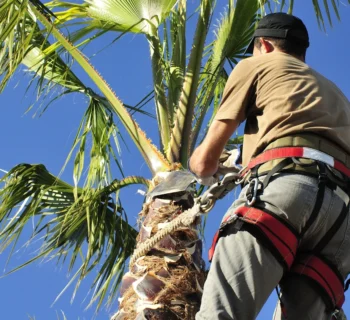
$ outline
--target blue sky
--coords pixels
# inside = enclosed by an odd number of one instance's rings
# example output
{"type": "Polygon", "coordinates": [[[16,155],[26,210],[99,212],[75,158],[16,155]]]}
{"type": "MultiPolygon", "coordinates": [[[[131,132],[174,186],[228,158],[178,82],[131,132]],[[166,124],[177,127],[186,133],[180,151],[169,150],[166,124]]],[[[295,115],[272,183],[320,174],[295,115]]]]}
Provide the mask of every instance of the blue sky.
{"type": "MultiPolygon", "coordinates": [[[[54,174],[59,174],[71,146],[82,115],[87,105],[86,99],[79,95],[71,95],[52,105],[42,117],[33,117],[34,111],[25,114],[27,107],[36,100],[33,94],[25,93],[26,85],[31,78],[23,73],[18,73],[0,96],[1,116],[0,136],[1,140],[0,169],[8,170],[19,163],[43,163],[54,174]]],[[[69,320],[92,319],[94,312],[93,308],[84,311],[87,304],[84,300],[89,291],[90,278],[82,285],[73,303],[70,302],[72,292],[71,288],[52,306],[53,301],[68,282],[67,265],[57,266],[55,260],[31,265],[15,273],[0,279],[0,297],[1,319],[16,320],[28,319],[28,315],[35,316],[37,320],[47,320],[56,319],[56,312],[63,310],[69,320]]],[[[296,1],[294,14],[302,18],[309,30],[311,45],[307,55],[307,63],[332,81],[350,98],[350,67],[349,54],[350,6],[341,5],[341,22],[334,21],[333,29],[327,25],[327,34],[318,28],[310,1],[296,1]]],[[[151,90],[152,83],[150,71],[149,54],[146,40],[140,36],[129,35],[91,59],[93,63],[114,89],[122,101],[131,105],[136,103],[151,90]]],[[[129,150],[123,146],[123,166],[127,175],[141,175],[150,176],[146,166],[135,148],[131,146],[129,150]]],[[[210,212],[205,234],[206,240],[205,248],[208,249],[213,235],[225,211],[237,194],[231,193],[210,212]]],[[[8,251],[0,255],[0,275],[31,258],[37,246],[22,248],[15,253],[9,265],[5,268],[8,251]]],[[[137,193],[137,187],[122,192],[122,198],[131,222],[135,221],[143,200],[137,193]]],[[[137,120],[154,141],[159,141],[156,137],[155,122],[144,116],[138,116],[137,120]]],[[[276,298],[273,294],[257,319],[271,319],[276,298]]],[[[110,41],[113,37],[109,36],[89,48],[86,54],[91,55],[99,50],[104,41],[110,41]]],[[[109,310],[102,310],[95,319],[106,320],[117,309],[116,305],[109,310]]],[[[68,166],[61,178],[72,183],[72,167],[68,166]]],[[[228,1],[218,0],[218,7],[223,7],[228,1]]],[[[345,302],[345,311],[350,314],[350,303],[345,302]]],[[[190,0],[190,7],[194,8],[198,1],[190,0]]],[[[155,107],[151,104],[147,107],[153,112],[155,107]]],[[[31,225],[25,233],[29,237],[31,225]]],[[[75,69],[79,75],[83,75],[82,71],[75,69]]],[[[26,240],[24,236],[22,243],[26,240]]]]}

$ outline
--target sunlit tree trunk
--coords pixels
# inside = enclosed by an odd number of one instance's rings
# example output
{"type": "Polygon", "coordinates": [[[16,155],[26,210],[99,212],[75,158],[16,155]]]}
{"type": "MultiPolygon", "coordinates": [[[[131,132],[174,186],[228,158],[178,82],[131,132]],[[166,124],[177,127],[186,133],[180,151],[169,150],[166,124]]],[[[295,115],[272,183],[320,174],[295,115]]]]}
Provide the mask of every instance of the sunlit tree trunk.
{"type": "MultiPolygon", "coordinates": [[[[202,291],[206,275],[205,270],[205,264],[202,258],[202,242],[199,238],[199,218],[191,227],[180,229],[162,239],[156,246],[130,266],[129,272],[124,275],[121,288],[121,294],[119,310],[112,318],[112,320],[151,319],[184,319],[189,320],[195,318],[195,314],[199,309],[202,291]]],[[[140,232],[138,236],[138,246],[151,237],[185,210],[193,206],[193,197],[188,193],[182,196],[164,199],[157,198],[145,204],[139,216],[140,226],[140,232]]]]}

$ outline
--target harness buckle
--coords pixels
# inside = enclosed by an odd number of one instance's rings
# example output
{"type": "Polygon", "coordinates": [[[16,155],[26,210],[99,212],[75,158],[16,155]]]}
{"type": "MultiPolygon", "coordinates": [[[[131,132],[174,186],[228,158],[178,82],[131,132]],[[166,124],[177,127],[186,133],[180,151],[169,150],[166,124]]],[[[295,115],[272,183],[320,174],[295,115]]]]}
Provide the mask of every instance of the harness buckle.
{"type": "Polygon", "coordinates": [[[258,189],[259,185],[260,182],[258,178],[254,178],[249,182],[248,187],[246,193],[247,203],[250,207],[251,206],[256,202],[258,189]]]}
{"type": "Polygon", "coordinates": [[[319,172],[318,179],[319,182],[322,183],[326,183],[328,180],[327,173],[325,172],[319,172]]]}
{"type": "MultiPolygon", "coordinates": [[[[340,314],[340,310],[339,309],[335,309],[333,313],[332,314],[332,320],[334,319],[334,320],[338,319],[338,317],[340,314]]],[[[340,317],[339,319],[341,319],[340,317]]]]}

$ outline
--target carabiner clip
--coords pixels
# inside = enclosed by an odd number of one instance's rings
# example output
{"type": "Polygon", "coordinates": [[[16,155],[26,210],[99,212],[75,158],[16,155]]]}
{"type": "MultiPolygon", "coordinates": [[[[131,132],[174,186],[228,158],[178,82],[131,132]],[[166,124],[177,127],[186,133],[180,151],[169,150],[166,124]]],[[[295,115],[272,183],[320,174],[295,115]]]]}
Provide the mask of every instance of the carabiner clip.
{"type": "Polygon", "coordinates": [[[259,183],[259,179],[257,178],[255,178],[250,181],[246,192],[247,204],[250,206],[254,204],[256,200],[257,196],[258,189],[259,183]],[[251,198],[250,200],[248,199],[251,198]]]}

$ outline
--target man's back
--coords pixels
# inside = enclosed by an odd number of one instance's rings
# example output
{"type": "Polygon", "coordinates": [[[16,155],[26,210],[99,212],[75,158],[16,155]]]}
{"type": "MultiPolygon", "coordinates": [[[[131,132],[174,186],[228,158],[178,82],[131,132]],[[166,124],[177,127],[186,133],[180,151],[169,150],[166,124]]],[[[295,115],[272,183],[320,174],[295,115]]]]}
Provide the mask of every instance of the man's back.
{"type": "Polygon", "coordinates": [[[228,88],[224,95],[222,105],[216,119],[231,118],[230,113],[234,116],[240,115],[242,121],[246,118],[243,158],[243,163],[246,164],[252,156],[260,152],[271,142],[277,138],[298,133],[314,133],[324,137],[337,144],[350,154],[350,102],[334,84],[301,61],[288,54],[280,52],[275,52],[269,54],[249,58],[239,63],[228,80],[228,88]],[[231,85],[233,89],[241,86],[238,95],[247,96],[244,98],[237,96],[225,100],[225,94],[232,96],[229,89],[231,85]],[[245,104],[240,103],[245,99],[245,104]]]}

